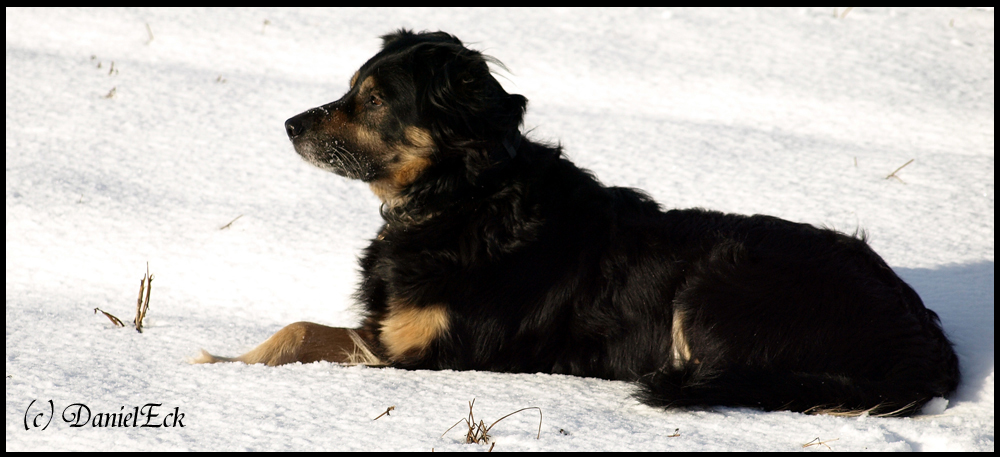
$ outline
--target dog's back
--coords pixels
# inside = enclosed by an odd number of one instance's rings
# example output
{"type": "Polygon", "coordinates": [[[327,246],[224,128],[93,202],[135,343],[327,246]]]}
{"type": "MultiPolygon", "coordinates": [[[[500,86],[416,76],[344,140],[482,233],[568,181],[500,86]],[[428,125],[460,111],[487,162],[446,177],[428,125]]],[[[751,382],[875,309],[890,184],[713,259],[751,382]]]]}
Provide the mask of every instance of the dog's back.
{"type": "Polygon", "coordinates": [[[926,401],[953,392],[959,381],[958,361],[935,313],[925,308],[919,296],[868,246],[864,239],[766,216],[747,217],[696,210],[671,211],[665,215],[668,244],[681,240],[674,252],[696,251],[687,259],[669,258],[685,269],[683,283],[672,300],[674,346],[660,369],[641,376],[642,398],[649,404],[674,406],[710,404],[846,414],[905,415],[917,412],[926,401]]]}

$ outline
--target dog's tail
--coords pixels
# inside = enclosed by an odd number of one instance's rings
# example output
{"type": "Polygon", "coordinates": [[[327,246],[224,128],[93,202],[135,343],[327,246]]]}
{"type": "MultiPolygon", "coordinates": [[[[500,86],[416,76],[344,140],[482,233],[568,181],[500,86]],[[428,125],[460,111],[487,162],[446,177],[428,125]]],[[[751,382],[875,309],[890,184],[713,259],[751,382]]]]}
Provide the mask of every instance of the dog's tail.
{"type": "Polygon", "coordinates": [[[636,396],[647,405],[662,407],[711,406],[753,407],[769,411],[786,410],[811,414],[825,414],[843,416],[856,416],[866,414],[873,416],[907,416],[920,412],[923,405],[933,398],[943,396],[944,392],[936,393],[921,389],[906,381],[881,382],[853,379],[846,376],[803,373],[760,369],[749,367],[732,367],[713,373],[696,366],[683,369],[650,373],[637,380],[640,389],[636,396]]]}

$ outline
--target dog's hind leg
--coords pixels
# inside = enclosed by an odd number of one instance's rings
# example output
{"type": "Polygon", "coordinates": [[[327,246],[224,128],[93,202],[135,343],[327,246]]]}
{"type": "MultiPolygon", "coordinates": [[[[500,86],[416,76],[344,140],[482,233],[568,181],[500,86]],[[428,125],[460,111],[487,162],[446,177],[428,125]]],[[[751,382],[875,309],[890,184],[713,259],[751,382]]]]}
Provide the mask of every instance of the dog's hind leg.
{"type": "Polygon", "coordinates": [[[256,364],[260,363],[273,366],[296,362],[307,363],[323,361],[345,364],[384,365],[384,364],[372,351],[363,337],[365,330],[333,327],[307,322],[297,322],[284,327],[254,349],[238,357],[232,358],[214,356],[203,350],[199,356],[190,361],[195,364],[227,362],[242,362],[248,364],[256,364]]]}

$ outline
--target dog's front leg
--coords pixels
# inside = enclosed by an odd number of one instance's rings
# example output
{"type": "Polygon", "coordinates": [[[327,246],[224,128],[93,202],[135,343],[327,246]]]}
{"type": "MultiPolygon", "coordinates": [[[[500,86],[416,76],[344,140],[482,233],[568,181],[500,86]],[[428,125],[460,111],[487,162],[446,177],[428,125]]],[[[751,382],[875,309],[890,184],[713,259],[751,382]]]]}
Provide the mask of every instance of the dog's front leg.
{"type": "Polygon", "coordinates": [[[199,356],[191,361],[195,363],[242,362],[248,364],[256,364],[261,363],[272,366],[296,362],[307,363],[323,361],[345,364],[384,365],[384,362],[375,355],[366,341],[369,332],[363,329],[352,329],[326,326],[309,322],[297,322],[283,328],[254,349],[238,357],[232,358],[214,356],[203,350],[199,356]]]}

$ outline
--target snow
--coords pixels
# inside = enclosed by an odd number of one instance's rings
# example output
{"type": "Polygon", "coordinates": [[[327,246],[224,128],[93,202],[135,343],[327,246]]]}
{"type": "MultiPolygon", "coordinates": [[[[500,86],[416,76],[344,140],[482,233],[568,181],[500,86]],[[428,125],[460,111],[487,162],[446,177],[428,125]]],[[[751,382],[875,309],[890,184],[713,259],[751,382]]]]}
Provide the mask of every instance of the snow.
{"type": "Polygon", "coordinates": [[[538,411],[531,409],[505,419],[490,430],[497,451],[762,451],[941,450],[994,451],[994,11],[990,9],[855,9],[837,19],[833,9],[548,9],[6,9],[6,450],[150,451],[155,450],[414,450],[485,451],[490,447],[464,443],[463,425],[441,434],[472,411],[487,424],[522,407],[539,407],[543,416],[538,440],[538,411]],[[637,403],[628,383],[542,374],[406,371],[319,363],[278,367],[187,364],[200,348],[228,356],[245,352],[288,323],[303,320],[354,327],[359,317],[349,298],[357,280],[356,255],[380,225],[377,200],[365,186],[317,169],[297,158],[282,129],[285,118],[340,97],[355,69],[379,49],[378,36],[400,27],[447,31],[507,64],[501,83],[530,100],[525,129],[533,139],[562,143],[568,156],[610,185],[642,187],[666,207],[702,207],[738,213],[763,213],[848,231],[864,229],[874,247],[941,317],[961,359],[964,381],[948,403],[933,402],[923,415],[906,419],[846,418],[732,408],[655,409],[637,403]],[[125,414],[152,402],[155,422],[184,427],[71,427],[63,419],[82,404],[97,413],[125,414]],[[130,322],[146,262],[154,278],[146,329],[114,328],[95,306],[130,322]]]}

